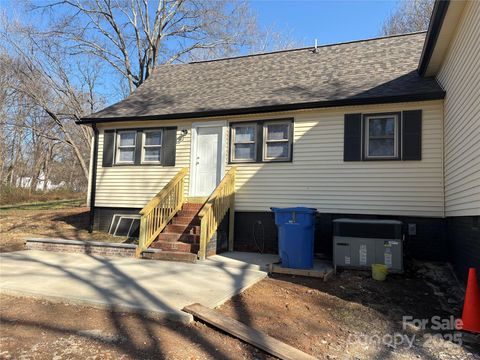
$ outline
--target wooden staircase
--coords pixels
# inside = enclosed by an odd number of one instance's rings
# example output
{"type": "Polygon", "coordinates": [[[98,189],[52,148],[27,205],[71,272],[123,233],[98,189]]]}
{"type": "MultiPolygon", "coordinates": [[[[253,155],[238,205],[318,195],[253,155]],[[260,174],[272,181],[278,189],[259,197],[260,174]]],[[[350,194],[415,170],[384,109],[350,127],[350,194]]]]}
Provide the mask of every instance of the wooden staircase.
{"type": "Polygon", "coordinates": [[[158,236],[156,240],[150,245],[150,248],[162,250],[164,252],[168,252],[168,254],[158,255],[156,258],[160,256],[167,260],[173,255],[172,260],[176,260],[180,258],[184,261],[195,262],[200,244],[200,219],[197,215],[204,203],[184,203],[182,208],[158,236]],[[171,254],[172,252],[179,253],[183,253],[183,256],[176,254],[171,254]]]}
{"type": "Polygon", "coordinates": [[[206,250],[216,244],[210,242],[215,234],[223,218],[229,213],[229,225],[228,246],[229,250],[233,251],[233,239],[235,199],[235,176],[236,168],[232,167],[227,173],[216,188],[208,198],[185,198],[185,178],[188,172],[186,168],[180,170],[164,188],[154,197],[147,204],[140,212],[140,231],[139,240],[136,251],[136,257],[141,258],[194,262],[198,259],[204,260],[210,253],[206,250]]]}

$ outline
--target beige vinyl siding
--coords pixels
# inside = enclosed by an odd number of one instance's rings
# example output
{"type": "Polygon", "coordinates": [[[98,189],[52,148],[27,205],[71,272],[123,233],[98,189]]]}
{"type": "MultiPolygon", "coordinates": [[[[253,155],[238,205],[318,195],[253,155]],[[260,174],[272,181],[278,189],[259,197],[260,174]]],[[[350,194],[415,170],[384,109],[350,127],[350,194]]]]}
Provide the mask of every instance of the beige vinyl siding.
{"type": "MultiPolygon", "coordinates": [[[[319,208],[320,212],[336,213],[426,216],[443,217],[442,128],[442,101],[430,101],[429,102],[336,108],[312,111],[301,111],[253,116],[240,116],[220,120],[239,121],[269,119],[294,118],[293,163],[234,164],[238,167],[236,205],[236,211],[269,211],[271,206],[296,206],[301,205],[319,208]],[[383,161],[343,162],[343,126],[345,113],[361,113],[390,112],[423,109],[422,161],[383,161]]],[[[166,121],[158,122],[156,126],[178,125],[178,136],[183,128],[188,129],[188,134],[177,146],[176,168],[155,166],[121,166],[106,168],[101,167],[103,143],[103,127],[100,132],[96,206],[117,207],[143,207],[180,168],[190,166],[190,144],[191,126],[193,122],[209,121],[209,119],[194,119],[180,122],[166,121]]],[[[110,124],[109,128],[118,128],[155,126],[153,121],[147,122],[110,124]]],[[[227,164],[226,171],[232,165],[227,164]]]]}
{"type": "Polygon", "coordinates": [[[267,211],[273,206],[307,206],[317,208],[320,212],[331,213],[342,213],[428,216],[443,217],[442,128],[442,105],[441,101],[414,104],[371,106],[343,108],[305,112],[295,114],[293,159],[291,163],[235,164],[238,168],[236,207],[237,211],[267,211]],[[377,161],[343,162],[344,114],[357,112],[368,113],[423,109],[422,161],[377,161]]]}
{"type": "MultiPolygon", "coordinates": [[[[190,166],[190,123],[168,121],[156,122],[138,122],[128,123],[120,123],[104,125],[99,129],[99,147],[96,188],[96,199],[95,206],[103,207],[143,208],[149,200],[161,190],[181,168],[190,166]],[[135,128],[161,127],[163,126],[178,126],[177,133],[177,138],[176,159],[174,168],[170,166],[166,167],[154,165],[136,166],[123,166],[102,167],[103,147],[103,133],[105,129],[113,129],[118,128],[122,129],[135,128]],[[189,130],[186,136],[183,136],[181,130],[185,128],[189,130]]],[[[188,187],[188,176],[187,178],[187,189],[188,187]]]]}
{"type": "Polygon", "coordinates": [[[467,3],[437,78],[446,92],[446,96],[444,104],[445,140],[445,196],[446,216],[461,216],[480,215],[480,41],[480,1],[472,1],[467,3]]]}

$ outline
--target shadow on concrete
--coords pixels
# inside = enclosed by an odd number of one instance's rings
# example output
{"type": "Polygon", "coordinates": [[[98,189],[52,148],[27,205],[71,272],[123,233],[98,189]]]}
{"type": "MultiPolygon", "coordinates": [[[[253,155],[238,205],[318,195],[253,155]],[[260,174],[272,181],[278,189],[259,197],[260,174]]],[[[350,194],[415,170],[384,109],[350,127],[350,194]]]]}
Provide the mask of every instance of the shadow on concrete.
{"type": "MultiPolygon", "coordinates": [[[[138,332],[135,337],[116,304],[120,298],[116,293],[103,286],[101,282],[107,272],[118,288],[122,288],[122,294],[127,294],[132,303],[139,303],[146,302],[169,313],[177,311],[136,281],[136,274],[129,274],[118,268],[112,259],[87,255],[89,259],[96,262],[97,266],[87,272],[79,273],[70,269],[61,263],[57,264],[52,262],[26,256],[17,257],[23,262],[37,263],[48,269],[55,269],[55,276],[51,280],[56,282],[65,277],[88,287],[92,291],[105,303],[109,321],[114,325],[116,337],[122,339],[114,345],[133,358],[164,358],[169,356],[163,351],[161,338],[155,336],[154,326],[164,322],[169,328],[188,340],[194,341],[202,350],[215,358],[223,358],[228,359],[230,354],[222,351],[206,336],[200,330],[190,326],[171,323],[164,319],[155,319],[151,312],[139,309],[135,309],[135,317],[141,325],[141,332],[145,341],[138,341],[138,332]]],[[[33,319],[29,321],[20,321],[2,316],[1,321],[5,324],[13,324],[47,330],[66,335],[78,335],[100,343],[105,341],[94,334],[80,332],[75,328],[55,327],[54,325],[38,322],[33,319]]],[[[229,276],[234,282],[236,288],[242,288],[246,286],[246,274],[248,270],[248,263],[244,269],[223,267],[216,267],[229,276]]],[[[2,276],[6,276],[12,279],[37,275],[27,270],[19,268],[16,272],[6,273],[2,270],[2,276]]],[[[171,268],[168,272],[168,276],[182,276],[182,273],[171,268]]],[[[149,281],[155,281],[158,274],[152,273],[145,278],[149,281]]],[[[250,355],[258,358],[259,354],[249,347],[250,355]]],[[[250,315],[243,318],[245,324],[250,324],[250,315]]],[[[150,261],[145,261],[147,272],[150,261]]],[[[68,255],[65,253],[65,262],[68,263],[68,255]]],[[[246,313],[248,309],[244,306],[242,313],[246,313]]],[[[193,265],[192,270],[197,266],[207,266],[205,265],[193,265]]],[[[210,282],[216,279],[209,279],[210,282]]],[[[223,300],[228,300],[229,296],[223,300]]],[[[83,305],[88,306],[88,302],[83,305]]]]}

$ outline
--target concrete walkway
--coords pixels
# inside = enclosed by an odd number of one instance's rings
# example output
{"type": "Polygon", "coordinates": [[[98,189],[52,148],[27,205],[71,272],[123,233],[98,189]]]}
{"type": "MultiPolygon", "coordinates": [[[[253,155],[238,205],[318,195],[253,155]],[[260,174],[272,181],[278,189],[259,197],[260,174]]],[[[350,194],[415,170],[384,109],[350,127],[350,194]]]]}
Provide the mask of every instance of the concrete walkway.
{"type": "Polygon", "coordinates": [[[192,321],[192,316],[181,311],[184,306],[197,302],[209,307],[216,307],[268,275],[257,266],[252,268],[248,263],[241,264],[241,260],[234,260],[234,266],[228,264],[229,259],[222,262],[217,256],[217,261],[192,264],[172,262],[140,260],[128,258],[110,258],[81,254],[59,253],[31,250],[0,254],[0,292],[15,295],[25,295],[53,301],[74,303],[120,311],[129,311],[144,312],[154,316],[185,322],[192,321]]]}

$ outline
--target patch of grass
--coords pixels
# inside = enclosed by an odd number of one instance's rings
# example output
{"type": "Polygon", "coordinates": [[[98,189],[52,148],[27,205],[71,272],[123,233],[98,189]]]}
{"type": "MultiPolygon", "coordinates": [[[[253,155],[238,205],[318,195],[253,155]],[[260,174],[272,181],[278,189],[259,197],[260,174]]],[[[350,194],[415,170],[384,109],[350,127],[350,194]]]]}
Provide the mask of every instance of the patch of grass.
{"type": "Polygon", "coordinates": [[[76,199],[67,199],[51,201],[36,202],[32,203],[14,204],[10,205],[0,206],[0,211],[13,210],[54,210],[68,208],[85,206],[85,198],[78,198],[76,199]]]}
{"type": "Polygon", "coordinates": [[[79,192],[68,189],[61,189],[44,192],[42,191],[31,191],[30,189],[20,188],[4,184],[0,186],[0,206],[21,204],[42,202],[60,200],[73,199],[77,199],[85,195],[83,192],[79,192]]]}

